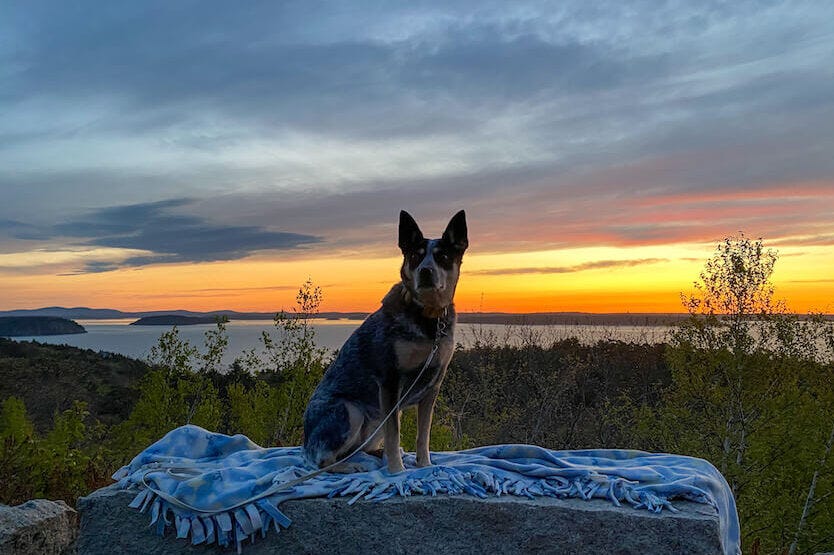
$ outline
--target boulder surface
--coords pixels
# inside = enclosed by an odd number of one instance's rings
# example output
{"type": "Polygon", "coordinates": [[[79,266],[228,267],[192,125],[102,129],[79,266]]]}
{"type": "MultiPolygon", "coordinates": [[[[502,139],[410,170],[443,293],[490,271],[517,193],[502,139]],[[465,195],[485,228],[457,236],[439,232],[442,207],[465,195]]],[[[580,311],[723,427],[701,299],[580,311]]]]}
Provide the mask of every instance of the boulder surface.
{"type": "Polygon", "coordinates": [[[62,501],[53,501],[37,498],[16,506],[0,505],[0,553],[7,555],[30,554],[65,554],[74,553],[74,544],[78,534],[78,513],[62,501]]]}
{"type": "MultiPolygon", "coordinates": [[[[601,553],[710,554],[721,554],[718,515],[711,506],[688,502],[676,502],[677,513],[666,510],[659,514],[626,506],[617,507],[605,500],[537,498],[529,499],[507,496],[478,499],[468,496],[437,496],[396,497],[382,502],[361,501],[349,506],[346,499],[311,499],[285,502],[280,509],[294,521],[289,528],[277,534],[271,529],[265,537],[243,544],[243,554],[282,553],[372,553],[376,554],[539,553],[597,554],[601,553]]],[[[135,494],[110,486],[78,500],[81,523],[77,549],[80,554],[120,553],[131,554],[157,554],[234,552],[234,548],[221,549],[215,546],[191,546],[169,529],[163,537],[148,527],[149,515],[127,507],[135,494]]]]}

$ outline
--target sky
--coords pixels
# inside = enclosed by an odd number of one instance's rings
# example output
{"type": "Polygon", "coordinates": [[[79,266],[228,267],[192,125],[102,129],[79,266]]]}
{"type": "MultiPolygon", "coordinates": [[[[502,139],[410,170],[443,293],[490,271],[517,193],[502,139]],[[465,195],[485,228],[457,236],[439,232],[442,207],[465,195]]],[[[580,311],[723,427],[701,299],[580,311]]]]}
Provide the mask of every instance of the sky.
{"type": "Polygon", "coordinates": [[[414,2],[63,2],[11,1],[0,3],[0,310],[58,305],[124,309],[277,310],[292,306],[297,288],[309,277],[324,290],[323,311],[371,311],[400,275],[396,225],[401,208],[413,214],[427,237],[439,237],[451,215],[465,208],[471,237],[456,298],[460,311],[676,312],[720,238],[742,232],[777,250],[776,291],[794,310],[834,310],[834,7],[830,2],[704,1],[414,2]]]}

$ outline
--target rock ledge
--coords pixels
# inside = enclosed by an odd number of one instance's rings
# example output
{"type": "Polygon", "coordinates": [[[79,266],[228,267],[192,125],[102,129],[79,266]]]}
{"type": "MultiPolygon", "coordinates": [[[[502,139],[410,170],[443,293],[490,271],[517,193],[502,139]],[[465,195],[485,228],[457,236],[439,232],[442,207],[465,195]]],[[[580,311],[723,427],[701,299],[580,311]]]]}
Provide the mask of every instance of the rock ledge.
{"type": "Polygon", "coordinates": [[[65,554],[74,553],[74,543],[78,534],[78,513],[62,501],[51,501],[37,498],[16,506],[0,506],[0,553],[7,555],[30,554],[65,554]]]}
{"type": "MultiPolygon", "coordinates": [[[[345,499],[312,499],[286,502],[281,508],[294,521],[290,528],[276,535],[273,530],[253,544],[243,543],[243,553],[251,555],[269,553],[374,553],[443,554],[489,552],[498,553],[558,553],[597,554],[602,553],[721,554],[718,515],[711,506],[686,502],[674,503],[681,512],[656,514],[624,506],[619,508],[604,500],[594,500],[539,498],[532,500],[509,496],[481,500],[466,496],[393,498],[379,503],[361,501],[350,507],[345,499]]],[[[78,500],[81,523],[77,549],[80,554],[118,553],[131,554],[159,554],[233,552],[213,546],[191,546],[170,531],[162,538],[148,527],[149,516],[127,507],[135,494],[110,486],[78,500]]]]}

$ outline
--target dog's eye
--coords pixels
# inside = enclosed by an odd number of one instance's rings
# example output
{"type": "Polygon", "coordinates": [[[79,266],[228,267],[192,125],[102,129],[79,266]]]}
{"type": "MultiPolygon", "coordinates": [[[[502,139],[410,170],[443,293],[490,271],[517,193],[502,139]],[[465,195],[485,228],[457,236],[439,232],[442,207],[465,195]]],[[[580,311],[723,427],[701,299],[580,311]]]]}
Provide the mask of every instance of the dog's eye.
{"type": "Polygon", "coordinates": [[[437,260],[442,263],[448,262],[450,258],[448,254],[444,252],[438,252],[436,256],[437,260]]]}

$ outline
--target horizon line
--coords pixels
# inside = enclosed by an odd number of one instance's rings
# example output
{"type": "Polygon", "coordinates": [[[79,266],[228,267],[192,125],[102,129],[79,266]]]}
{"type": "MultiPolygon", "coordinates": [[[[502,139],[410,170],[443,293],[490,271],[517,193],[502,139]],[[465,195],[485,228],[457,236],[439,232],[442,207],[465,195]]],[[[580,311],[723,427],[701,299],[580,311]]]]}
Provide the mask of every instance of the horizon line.
{"type": "MultiPolygon", "coordinates": [[[[156,313],[167,313],[186,312],[196,314],[211,315],[221,313],[234,313],[242,315],[252,315],[288,313],[297,313],[290,310],[262,310],[244,311],[233,309],[220,309],[203,311],[187,309],[125,310],[107,307],[99,308],[84,306],[67,307],[55,305],[35,308],[24,308],[0,309],[0,315],[13,312],[32,312],[48,310],[63,310],[67,311],[78,310],[119,312],[125,314],[127,318],[137,314],[156,313]]],[[[659,312],[643,311],[639,312],[623,311],[607,311],[599,312],[575,310],[566,310],[564,311],[510,312],[502,311],[457,311],[457,314],[478,315],[536,316],[547,315],[623,315],[646,316],[684,316],[691,314],[685,311],[671,312],[659,312]]],[[[307,314],[312,317],[319,315],[360,314],[371,315],[375,310],[330,310],[307,314]]],[[[792,314],[819,314],[823,316],[834,316],[834,313],[807,313],[796,312],[792,314]]]]}

